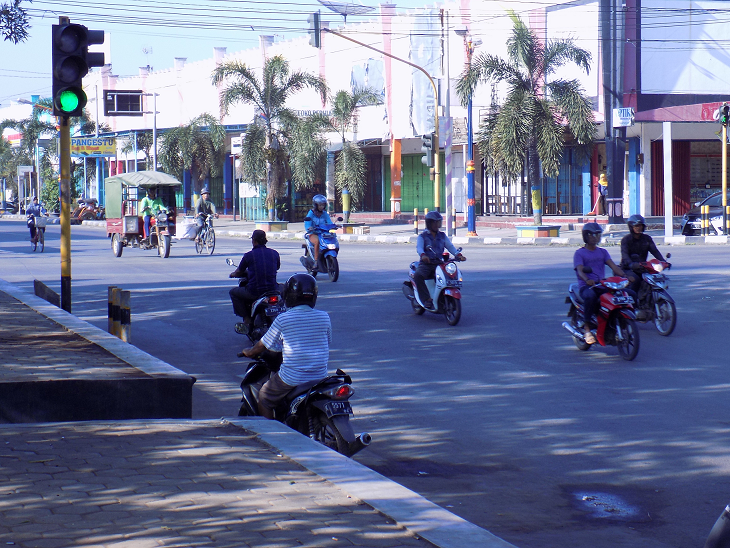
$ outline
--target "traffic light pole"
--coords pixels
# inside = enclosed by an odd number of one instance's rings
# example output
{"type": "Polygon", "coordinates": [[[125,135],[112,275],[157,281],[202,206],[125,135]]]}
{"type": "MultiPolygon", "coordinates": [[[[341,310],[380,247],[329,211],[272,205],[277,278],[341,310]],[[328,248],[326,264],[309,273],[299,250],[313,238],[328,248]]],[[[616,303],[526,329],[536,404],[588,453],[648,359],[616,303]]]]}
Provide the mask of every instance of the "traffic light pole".
{"type": "Polygon", "coordinates": [[[728,235],[728,231],[727,226],[728,226],[727,205],[727,139],[728,135],[727,130],[727,124],[723,124],[722,127],[722,208],[723,212],[722,219],[723,227],[722,234],[728,235]]]}
{"type": "Polygon", "coordinates": [[[433,88],[435,105],[434,114],[434,173],[434,192],[435,210],[440,212],[440,174],[439,151],[439,97],[438,90],[432,78],[424,68],[391,54],[364,43],[338,33],[325,27],[320,32],[326,32],[347,40],[391,58],[404,63],[420,71],[427,77],[433,88]]]}
{"type": "Polygon", "coordinates": [[[61,308],[67,312],[71,313],[71,267],[70,198],[70,118],[66,116],[59,117],[60,136],[60,197],[61,213],[60,217],[61,233],[60,251],[61,257],[61,308]]]}

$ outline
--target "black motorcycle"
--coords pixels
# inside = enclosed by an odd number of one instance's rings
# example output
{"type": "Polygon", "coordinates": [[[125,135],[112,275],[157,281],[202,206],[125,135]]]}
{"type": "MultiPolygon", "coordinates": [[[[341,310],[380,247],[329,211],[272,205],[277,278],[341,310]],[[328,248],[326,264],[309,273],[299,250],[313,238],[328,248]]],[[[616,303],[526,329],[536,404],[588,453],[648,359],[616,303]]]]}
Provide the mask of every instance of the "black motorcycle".
{"type": "MultiPolygon", "coordinates": [[[[638,294],[637,313],[637,320],[644,323],[653,321],[660,335],[669,336],[675,328],[677,320],[676,305],[673,298],[668,294],[669,276],[664,273],[672,267],[671,263],[654,259],[647,261],[640,261],[639,255],[632,255],[631,269],[642,279],[638,294]]],[[[666,259],[671,258],[671,253],[667,253],[666,259]]]]}
{"type": "MultiPolygon", "coordinates": [[[[266,292],[253,302],[250,314],[252,321],[249,326],[241,322],[236,323],[235,328],[237,333],[246,335],[250,339],[252,343],[256,343],[266,333],[276,317],[280,314],[286,311],[284,299],[280,290],[266,292]]],[[[239,287],[245,286],[249,280],[245,277],[239,278],[239,287]]],[[[230,266],[237,266],[235,262],[230,258],[225,261],[230,266]]]]}
{"type": "MultiPolygon", "coordinates": [[[[346,456],[350,457],[370,444],[371,436],[367,433],[355,435],[349,420],[353,412],[349,399],[354,393],[349,375],[339,369],[334,374],[322,380],[300,385],[290,392],[282,403],[274,412],[275,419],[320,443],[346,456]]],[[[242,394],[242,404],[239,411],[239,416],[258,416],[258,395],[262,386],[281,365],[281,354],[267,351],[249,364],[241,384],[242,394]]],[[[244,357],[241,352],[238,357],[244,357]]]]}

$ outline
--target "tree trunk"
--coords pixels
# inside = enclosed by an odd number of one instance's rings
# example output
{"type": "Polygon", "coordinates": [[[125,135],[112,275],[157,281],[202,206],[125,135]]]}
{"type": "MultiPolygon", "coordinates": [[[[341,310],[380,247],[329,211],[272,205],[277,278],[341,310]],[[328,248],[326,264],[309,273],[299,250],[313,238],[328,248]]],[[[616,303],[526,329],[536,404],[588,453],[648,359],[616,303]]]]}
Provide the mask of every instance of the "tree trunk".
{"type": "Polygon", "coordinates": [[[534,221],[535,226],[542,226],[542,199],[540,175],[539,157],[537,149],[537,141],[533,138],[530,142],[528,149],[528,183],[531,189],[532,202],[534,221]]]}

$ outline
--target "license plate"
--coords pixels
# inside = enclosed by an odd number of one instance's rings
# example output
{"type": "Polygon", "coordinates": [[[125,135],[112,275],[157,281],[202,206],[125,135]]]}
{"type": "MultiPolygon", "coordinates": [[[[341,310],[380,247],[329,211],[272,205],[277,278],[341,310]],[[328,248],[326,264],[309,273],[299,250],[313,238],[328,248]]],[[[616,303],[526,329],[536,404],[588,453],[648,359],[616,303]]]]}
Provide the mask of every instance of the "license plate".
{"type": "Polygon", "coordinates": [[[633,303],[633,298],[630,296],[615,296],[617,297],[613,297],[613,304],[629,304],[633,303]]]}
{"type": "Polygon", "coordinates": [[[285,307],[279,306],[270,306],[266,308],[265,312],[267,316],[275,316],[281,313],[285,310],[285,307]]]}
{"type": "Polygon", "coordinates": [[[452,287],[462,287],[462,281],[456,280],[447,280],[447,286],[452,287]]]}
{"type": "Polygon", "coordinates": [[[347,401],[330,401],[325,404],[325,411],[328,418],[337,415],[346,415],[344,414],[352,415],[353,413],[350,403],[347,401]]]}

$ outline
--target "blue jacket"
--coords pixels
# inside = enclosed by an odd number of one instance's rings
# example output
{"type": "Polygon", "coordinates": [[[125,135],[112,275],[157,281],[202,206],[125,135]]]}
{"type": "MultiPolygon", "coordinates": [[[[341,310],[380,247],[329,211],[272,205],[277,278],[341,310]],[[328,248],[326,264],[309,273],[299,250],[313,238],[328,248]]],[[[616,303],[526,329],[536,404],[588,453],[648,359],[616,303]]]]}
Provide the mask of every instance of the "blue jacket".
{"type": "Polygon", "coordinates": [[[306,216],[312,220],[308,221],[305,221],[304,226],[306,232],[309,233],[314,232],[318,229],[321,229],[322,225],[333,224],[332,220],[326,211],[322,212],[320,216],[316,215],[312,209],[306,216]]]}
{"type": "Polygon", "coordinates": [[[420,257],[421,254],[426,253],[429,259],[439,258],[439,260],[443,254],[445,248],[454,255],[457,255],[457,250],[445,233],[440,231],[434,237],[429,230],[425,230],[418,236],[417,243],[417,251],[420,257]],[[432,250],[427,252],[426,247],[431,246],[432,250]]]}

